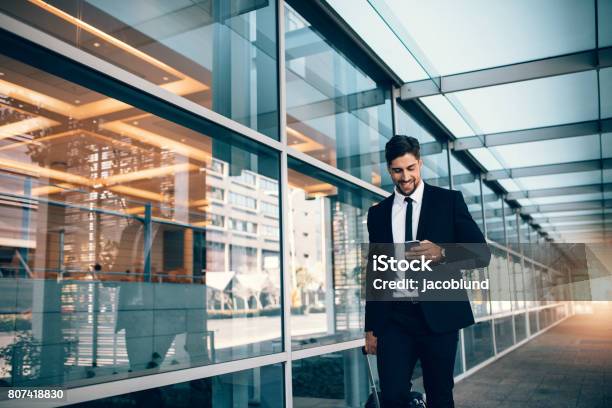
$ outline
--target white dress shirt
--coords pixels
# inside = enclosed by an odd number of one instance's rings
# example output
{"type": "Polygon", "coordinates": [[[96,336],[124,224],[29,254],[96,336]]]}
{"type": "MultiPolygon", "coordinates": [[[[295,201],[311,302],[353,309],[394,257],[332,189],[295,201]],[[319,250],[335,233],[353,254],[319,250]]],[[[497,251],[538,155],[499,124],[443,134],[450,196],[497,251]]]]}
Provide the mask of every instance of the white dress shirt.
{"type": "MultiPolygon", "coordinates": [[[[407,203],[405,199],[406,196],[399,192],[396,186],[394,193],[394,199],[392,207],[392,231],[394,244],[403,243],[406,241],[405,236],[406,215],[407,203]]],[[[412,199],[412,240],[416,240],[418,226],[421,210],[424,187],[424,182],[421,180],[418,186],[409,197],[412,199]]],[[[418,297],[417,291],[403,290],[398,289],[393,291],[393,297],[418,297]]],[[[405,259],[404,245],[395,245],[395,259],[405,259]]],[[[397,279],[405,279],[405,273],[397,271],[397,279]]]]}
{"type": "MultiPolygon", "coordinates": [[[[396,186],[394,194],[394,199],[392,207],[392,223],[393,243],[405,243],[405,235],[406,215],[407,203],[405,199],[406,196],[400,193],[396,186]]],[[[423,196],[424,186],[424,182],[421,180],[418,186],[409,197],[412,199],[412,240],[416,240],[418,226],[423,196]]]]}

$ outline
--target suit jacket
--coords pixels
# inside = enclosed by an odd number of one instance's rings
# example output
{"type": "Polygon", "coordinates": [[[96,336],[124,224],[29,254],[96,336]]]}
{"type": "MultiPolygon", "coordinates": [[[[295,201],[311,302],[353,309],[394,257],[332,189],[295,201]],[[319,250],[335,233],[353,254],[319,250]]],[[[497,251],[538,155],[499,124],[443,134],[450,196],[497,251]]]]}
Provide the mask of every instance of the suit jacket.
{"type": "MultiPolygon", "coordinates": [[[[417,231],[417,240],[428,240],[436,244],[477,243],[485,245],[477,245],[475,250],[470,246],[470,250],[453,245],[445,247],[447,259],[457,265],[462,265],[461,269],[485,267],[489,264],[490,254],[484,236],[470,214],[463,198],[461,192],[437,187],[425,184],[421,211],[417,231]]],[[[460,329],[475,323],[467,293],[463,292],[462,301],[426,301],[420,303],[426,323],[434,333],[442,333],[460,329]]],[[[392,225],[391,223],[394,194],[371,207],[368,212],[367,223],[370,243],[393,243],[392,225]]],[[[375,335],[382,332],[391,315],[392,302],[368,300],[366,304],[365,317],[365,331],[373,331],[375,335]]],[[[456,271],[458,277],[460,272],[457,266],[456,271]]]]}

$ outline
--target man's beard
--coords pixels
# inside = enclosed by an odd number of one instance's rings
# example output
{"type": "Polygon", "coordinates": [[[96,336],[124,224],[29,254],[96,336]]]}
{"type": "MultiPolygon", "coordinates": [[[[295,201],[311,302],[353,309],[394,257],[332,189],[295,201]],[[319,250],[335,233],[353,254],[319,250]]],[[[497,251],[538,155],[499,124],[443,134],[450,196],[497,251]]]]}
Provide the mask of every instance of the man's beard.
{"type": "Polygon", "coordinates": [[[402,187],[400,182],[397,182],[396,185],[397,190],[404,195],[407,196],[411,195],[416,189],[418,185],[418,184],[417,180],[413,180],[411,186],[412,184],[412,189],[409,191],[408,192],[404,191],[402,187]]]}

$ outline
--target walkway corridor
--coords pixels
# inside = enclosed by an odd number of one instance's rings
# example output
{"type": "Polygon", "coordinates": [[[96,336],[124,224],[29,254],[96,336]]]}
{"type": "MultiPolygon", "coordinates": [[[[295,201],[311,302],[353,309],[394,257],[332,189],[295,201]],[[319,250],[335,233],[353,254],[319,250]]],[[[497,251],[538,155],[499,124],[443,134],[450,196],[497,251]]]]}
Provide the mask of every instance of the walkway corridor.
{"type": "Polygon", "coordinates": [[[594,314],[576,315],[571,317],[495,362],[456,384],[455,389],[455,401],[458,408],[484,407],[505,408],[548,408],[595,408],[612,407],[612,307],[595,307],[594,314]]]}

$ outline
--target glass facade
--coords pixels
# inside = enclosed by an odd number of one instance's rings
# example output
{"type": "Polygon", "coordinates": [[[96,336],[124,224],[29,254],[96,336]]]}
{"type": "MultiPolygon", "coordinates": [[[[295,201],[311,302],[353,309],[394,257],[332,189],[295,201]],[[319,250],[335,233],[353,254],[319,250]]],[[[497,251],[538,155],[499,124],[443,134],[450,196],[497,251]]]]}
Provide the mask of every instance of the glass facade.
{"type": "MultiPolygon", "coordinates": [[[[368,373],[365,359],[360,350],[356,348],[334,353],[330,353],[298,360],[292,363],[292,372],[293,406],[297,408],[304,408],[311,407],[315,404],[319,405],[345,407],[362,407],[369,397],[369,384],[368,373]]],[[[374,357],[370,357],[373,368],[376,366],[374,357]]]]}
{"type": "Polygon", "coordinates": [[[16,369],[10,370],[10,384],[79,384],[106,381],[126,375],[147,374],[270,353],[281,337],[280,302],[280,256],[278,195],[279,159],[276,152],[248,141],[236,142],[204,135],[5,57],[2,61],[4,86],[11,90],[3,104],[3,126],[29,126],[29,137],[6,133],[0,143],[3,187],[2,215],[3,225],[2,250],[22,267],[3,265],[4,289],[15,296],[5,311],[21,324],[5,334],[12,338],[16,369]],[[265,180],[268,190],[257,190],[257,180],[265,180]],[[244,329],[238,337],[233,329],[237,323],[244,329]],[[265,204],[272,207],[264,214],[259,207],[265,204]],[[84,102],[76,107],[75,96],[84,102]]]}
{"type": "Polygon", "coordinates": [[[223,0],[166,2],[85,0],[67,1],[47,1],[38,0],[30,2],[4,2],[0,7],[3,12],[16,17],[66,42],[144,79],[164,90],[187,99],[278,140],[277,42],[275,2],[261,1],[240,2],[223,0]]]}
{"type": "Polygon", "coordinates": [[[291,290],[292,331],[293,349],[302,348],[354,339],[361,339],[363,335],[364,303],[365,295],[361,293],[361,283],[364,278],[361,269],[361,243],[367,242],[367,212],[369,207],[382,199],[376,195],[356,188],[311,166],[290,158],[288,165],[289,200],[287,209],[289,233],[286,243],[289,247],[289,279],[291,290]]]}
{"type": "Polygon", "coordinates": [[[390,88],[379,85],[338,50],[295,10],[288,6],[285,9],[285,62],[287,106],[287,126],[286,130],[287,142],[290,147],[377,186],[381,185],[386,167],[383,153],[385,143],[393,134],[390,88]]]}
{"type": "Polygon", "coordinates": [[[216,408],[257,406],[269,408],[283,408],[283,368],[281,364],[274,364],[217,376],[194,380],[160,387],[101,399],[75,405],[84,408],[139,406],[155,406],[182,407],[187,408],[197,406],[216,408]]]}
{"type": "MultiPolygon", "coordinates": [[[[271,1],[37,1],[0,3],[2,17],[25,23],[43,37],[40,44],[9,51],[10,40],[0,43],[0,381],[10,386],[63,386],[71,389],[82,406],[124,406],[161,403],[176,406],[282,407],[290,397],[294,406],[362,406],[368,395],[366,362],[360,350],[364,319],[360,244],[367,241],[366,212],[392,188],[384,157],[384,145],[393,134],[415,135],[422,144],[423,179],[430,184],[461,191],[471,214],[491,243],[493,258],[490,267],[465,271],[465,277],[490,280],[491,289],[468,292],[477,324],[463,330],[456,357],[455,376],[477,367],[568,315],[561,293],[554,292],[555,272],[516,244],[539,240],[525,221],[519,222],[497,187],[469,169],[452,140],[432,130],[431,123],[392,99],[394,88],[363,68],[364,64],[332,36],[322,34],[321,21],[306,19],[288,4],[271,1]],[[40,55],[69,62],[80,56],[86,74],[63,73],[40,55]],[[126,383],[147,375],[138,391],[115,396],[113,383],[126,383]],[[90,384],[101,388],[106,397],[95,401],[79,389],[90,384]],[[59,42],[63,51],[56,55],[50,46],[59,42]],[[279,61],[278,48],[283,44],[285,59],[279,61]]],[[[455,138],[476,135],[448,99],[436,94],[419,100],[455,138]]],[[[564,185],[554,176],[521,177],[525,185],[553,182],[564,185]]],[[[424,79],[421,67],[406,67],[405,77],[424,79]]],[[[600,174],[574,173],[577,186],[600,174]]],[[[415,387],[421,387],[421,370],[417,365],[415,387]]],[[[0,31],[1,39],[23,34],[0,31]]],[[[476,97],[463,92],[466,104],[476,97]]],[[[509,192],[521,191],[504,182],[509,192]]]]}

